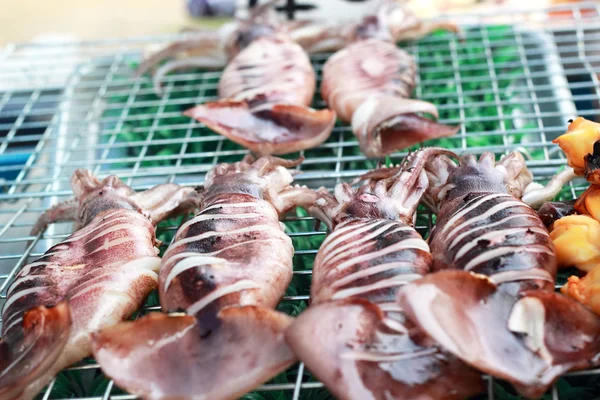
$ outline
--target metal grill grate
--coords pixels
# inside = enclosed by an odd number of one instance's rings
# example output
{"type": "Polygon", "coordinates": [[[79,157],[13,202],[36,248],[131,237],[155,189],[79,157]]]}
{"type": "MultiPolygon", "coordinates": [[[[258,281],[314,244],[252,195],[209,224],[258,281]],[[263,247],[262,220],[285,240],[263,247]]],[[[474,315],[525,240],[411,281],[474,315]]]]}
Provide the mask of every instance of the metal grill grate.
{"type": "MultiPolygon", "coordinates": [[[[189,185],[201,185],[204,174],[216,163],[238,161],[246,151],[180,114],[182,110],[197,103],[215,99],[219,72],[188,71],[166,77],[164,98],[155,98],[148,77],[132,78],[132,68],[139,60],[143,49],[168,42],[173,36],[130,40],[91,42],[55,45],[28,44],[7,46],[0,53],[0,280],[0,299],[6,298],[6,288],[17,270],[69,234],[70,224],[55,224],[35,238],[27,235],[35,220],[47,207],[72,195],[67,183],[74,168],[85,167],[103,176],[113,172],[138,190],[168,181],[189,185]]],[[[415,97],[434,102],[439,108],[442,122],[461,125],[461,131],[454,137],[430,143],[477,154],[490,149],[498,155],[516,149],[523,151],[537,179],[544,182],[565,160],[550,140],[565,131],[566,121],[578,115],[598,120],[600,53],[599,6],[587,4],[545,12],[509,12],[459,17],[465,29],[463,39],[441,32],[415,43],[402,44],[418,61],[420,75],[415,97]]],[[[347,126],[338,125],[325,145],[303,152],[306,159],[296,180],[311,187],[333,187],[338,181],[350,179],[376,165],[362,156],[347,126]]],[[[295,314],[307,304],[312,261],[325,232],[314,229],[314,221],[301,213],[285,221],[296,248],[294,280],[280,308],[295,314]]],[[[94,360],[87,360],[60,374],[42,398],[132,399],[102,377],[94,360]]],[[[258,389],[251,398],[324,399],[328,395],[300,364],[258,389]]],[[[548,396],[554,399],[573,396],[573,387],[595,386],[600,369],[573,373],[559,382],[548,396]]],[[[508,398],[506,386],[489,378],[489,398],[508,398]]],[[[177,225],[176,220],[159,227],[159,238],[168,243],[177,225]]],[[[562,196],[570,199],[585,188],[582,181],[565,188],[562,196]]],[[[425,235],[430,224],[430,215],[420,213],[417,227],[425,235]]],[[[327,54],[313,56],[315,70],[319,73],[327,54]]],[[[158,309],[154,294],[143,312],[158,309]]],[[[392,155],[393,162],[399,162],[406,153],[392,155]]],[[[317,96],[314,105],[321,108],[324,102],[317,96]]]]}

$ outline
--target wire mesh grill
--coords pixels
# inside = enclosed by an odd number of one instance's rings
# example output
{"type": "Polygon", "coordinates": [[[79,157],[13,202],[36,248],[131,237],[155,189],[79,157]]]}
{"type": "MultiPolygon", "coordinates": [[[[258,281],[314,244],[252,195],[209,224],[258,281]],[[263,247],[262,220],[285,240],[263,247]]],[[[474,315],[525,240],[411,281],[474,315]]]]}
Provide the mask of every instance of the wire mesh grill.
{"type": "MultiPolygon", "coordinates": [[[[48,45],[27,44],[6,46],[0,54],[0,301],[17,270],[69,235],[70,224],[55,224],[34,238],[28,233],[39,214],[51,205],[72,195],[67,183],[75,168],[88,168],[102,177],[113,172],[137,190],[168,181],[188,185],[202,185],[204,173],[217,163],[239,161],[247,151],[180,114],[182,110],[195,104],[215,99],[220,72],[186,71],[166,77],[164,98],[155,97],[148,77],[133,78],[132,71],[144,51],[165,43],[174,37],[149,37],[144,39],[48,45]]],[[[551,140],[565,130],[566,121],[578,115],[598,121],[600,54],[599,8],[592,3],[546,11],[508,12],[499,14],[462,16],[463,38],[439,32],[418,42],[401,44],[415,57],[420,69],[415,96],[437,104],[442,122],[462,126],[457,136],[432,142],[461,153],[491,151],[499,155],[515,149],[522,150],[537,180],[543,182],[566,162],[551,140]]],[[[301,152],[306,159],[296,180],[311,187],[333,187],[336,183],[356,177],[377,164],[361,155],[348,126],[337,125],[328,141],[316,149],[301,152]]],[[[313,258],[326,232],[315,228],[313,219],[300,213],[285,220],[296,249],[294,279],[279,309],[295,314],[306,306],[313,258]]],[[[73,398],[100,399],[132,399],[103,377],[95,361],[86,360],[60,374],[41,396],[45,399],[73,398]]],[[[300,364],[256,390],[252,398],[327,399],[326,390],[300,364]]],[[[600,369],[573,373],[559,381],[548,395],[552,399],[571,397],[573,387],[600,388],[596,383],[600,369]]],[[[488,398],[511,398],[506,386],[488,377],[488,398]]],[[[159,226],[158,237],[167,244],[177,226],[177,220],[159,226]]],[[[562,198],[573,198],[585,188],[584,182],[574,182],[562,192],[562,198]]],[[[418,228],[425,235],[431,223],[429,214],[419,213],[418,228]]],[[[311,57],[318,76],[327,55],[321,54],[311,57]]],[[[154,293],[143,312],[159,309],[154,293]]],[[[391,155],[392,162],[400,162],[406,152],[391,155]]],[[[317,96],[313,106],[324,107],[322,99],[317,96]]]]}

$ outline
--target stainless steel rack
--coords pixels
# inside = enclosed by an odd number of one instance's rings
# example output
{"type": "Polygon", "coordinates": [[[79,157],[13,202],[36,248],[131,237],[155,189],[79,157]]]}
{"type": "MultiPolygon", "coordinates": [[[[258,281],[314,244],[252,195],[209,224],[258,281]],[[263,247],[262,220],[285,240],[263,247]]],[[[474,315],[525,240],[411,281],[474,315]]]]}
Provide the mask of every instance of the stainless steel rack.
{"type": "MultiPolygon", "coordinates": [[[[189,185],[201,185],[204,174],[216,163],[240,160],[247,151],[180,115],[183,108],[215,98],[220,72],[186,71],[166,77],[164,98],[154,96],[148,77],[134,78],[131,70],[143,53],[176,38],[172,36],[74,43],[9,45],[0,51],[0,175],[5,179],[0,181],[0,302],[6,297],[6,290],[17,270],[69,234],[70,224],[55,224],[35,237],[28,235],[35,220],[47,207],[70,196],[69,177],[75,168],[87,168],[102,176],[115,173],[138,190],[168,181],[189,185]]],[[[461,129],[456,137],[437,142],[458,152],[492,151],[498,155],[516,149],[523,151],[537,180],[544,181],[566,162],[551,140],[565,130],[567,120],[578,115],[599,120],[600,82],[600,6],[588,3],[542,11],[508,11],[454,17],[465,28],[461,37],[442,33],[401,45],[413,54],[419,66],[419,80],[415,96],[438,104],[443,123],[460,124],[461,129]]],[[[353,178],[376,164],[362,157],[347,126],[337,126],[326,144],[303,153],[307,160],[299,167],[298,181],[311,187],[328,186],[353,178]]],[[[296,270],[294,279],[310,275],[310,264],[317,250],[316,238],[325,236],[323,231],[313,229],[311,217],[295,216],[286,221],[297,249],[296,256],[305,266],[296,270]]],[[[289,399],[315,398],[314,391],[323,388],[298,364],[288,373],[287,383],[269,382],[256,390],[262,393],[280,392],[289,399]]],[[[80,390],[71,393],[57,392],[55,379],[41,398],[130,399],[107,380],[92,393],[80,390]]],[[[99,369],[92,359],[67,369],[97,379],[99,369]]],[[[571,373],[565,380],[597,379],[600,369],[571,373]]],[[[307,291],[286,296],[282,302],[296,304],[308,300],[307,291]]],[[[576,182],[565,189],[563,196],[571,198],[584,189],[584,183],[576,182]]],[[[489,379],[489,399],[501,397],[494,379],[489,379]]],[[[314,68],[319,74],[326,54],[313,55],[314,68]]],[[[417,227],[426,234],[430,217],[423,213],[417,227]]],[[[171,235],[176,225],[160,227],[159,235],[171,235]]],[[[548,396],[560,399],[561,383],[548,396]]],[[[323,107],[323,101],[317,96],[314,106],[323,107]]],[[[406,153],[391,156],[397,163],[406,153]]],[[[145,312],[158,308],[148,306],[145,312]]]]}

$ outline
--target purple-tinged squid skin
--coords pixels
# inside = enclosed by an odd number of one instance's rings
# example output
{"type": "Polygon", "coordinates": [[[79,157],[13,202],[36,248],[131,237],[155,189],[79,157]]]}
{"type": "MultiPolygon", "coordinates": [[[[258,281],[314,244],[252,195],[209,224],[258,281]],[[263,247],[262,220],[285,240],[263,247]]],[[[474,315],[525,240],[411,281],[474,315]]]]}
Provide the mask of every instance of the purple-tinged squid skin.
{"type": "Polygon", "coordinates": [[[315,259],[311,292],[311,304],[286,331],[286,338],[297,356],[316,377],[339,399],[461,399],[482,392],[484,388],[480,374],[450,354],[440,350],[405,319],[403,311],[394,300],[400,287],[427,274],[431,265],[432,258],[427,244],[412,226],[412,218],[422,193],[427,188],[427,177],[422,168],[428,158],[448,153],[444,149],[433,149],[420,150],[409,157],[401,169],[379,169],[365,175],[366,183],[356,191],[344,183],[337,186],[333,196],[323,189],[310,212],[325,222],[332,231],[325,239],[315,259]]]}
{"type": "Polygon", "coordinates": [[[440,124],[419,115],[421,113],[430,115],[437,119],[438,115],[436,107],[431,103],[419,100],[409,99],[415,85],[417,67],[412,57],[394,44],[401,30],[395,28],[402,26],[405,18],[410,19],[410,14],[404,14],[402,5],[385,2],[377,16],[366,17],[363,22],[355,27],[354,42],[331,56],[323,67],[321,90],[322,97],[344,122],[351,123],[353,132],[358,139],[360,148],[365,155],[372,158],[379,157],[411,146],[424,141],[451,135],[457,132],[459,128],[440,124]]]}
{"type": "MultiPolygon", "coordinates": [[[[301,46],[293,42],[277,23],[257,11],[246,26],[242,25],[231,35],[237,38],[231,52],[232,56],[220,79],[219,86],[219,101],[199,105],[185,111],[184,114],[203,123],[209,128],[259,155],[273,155],[287,154],[314,147],[324,142],[329,136],[336,120],[336,113],[328,109],[316,110],[310,108],[316,85],[316,78],[310,59],[301,46]]],[[[267,13],[271,9],[265,8],[262,12],[267,13]]]]}
{"type": "Polygon", "coordinates": [[[471,155],[462,156],[458,165],[441,157],[431,162],[427,167],[431,185],[425,196],[426,201],[438,214],[436,225],[429,239],[435,272],[400,289],[398,299],[408,318],[447,351],[481,371],[509,381],[524,397],[539,398],[560,375],[568,371],[593,366],[600,362],[600,318],[584,306],[554,291],[556,263],[553,245],[540,217],[520,199],[532,178],[520,153],[514,151],[496,163],[492,153],[484,153],[478,161],[471,155]]]}
{"type": "Polygon", "coordinates": [[[134,322],[127,322],[101,332],[94,337],[94,354],[104,372],[115,380],[116,384],[134,394],[151,399],[234,399],[272,377],[292,364],[297,359],[286,343],[283,332],[292,321],[291,317],[274,310],[291,280],[293,247],[279,220],[282,215],[296,206],[311,204],[314,199],[313,192],[305,188],[289,186],[293,179],[287,168],[298,164],[302,160],[290,161],[268,156],[253,162],[246,160],[233,164],[220,164],[207,174],[201,211],[179,228],[172,243],[164,255],[159,276],[159,295],[163,313],[153,313],[134,322]]]}
{"type": "Polygon", "coordinates": [[[47,224],[59,220],[74,219],[80,229],[63,241],[49,249],[43,256],[21,269],[8,289],[6,302],[2,311],[3,323],[0,347],[0,398],[32,399],[59,371],[91,354],[91,334],[98,329],[113,325],[129,317],[139,308],[146,297],[157,286],[159,261],[154,228],[158,221],[174,213],[191,211],[197,204],[195,190],[171,184],[159,185],[145,192],[136,193],[113,175],[99,182],[89,171],[77,170],[70,181],[76,201],[69,201],[52,208],[42,215],[33,229],[34,234],[43,230],[47,224]]]}

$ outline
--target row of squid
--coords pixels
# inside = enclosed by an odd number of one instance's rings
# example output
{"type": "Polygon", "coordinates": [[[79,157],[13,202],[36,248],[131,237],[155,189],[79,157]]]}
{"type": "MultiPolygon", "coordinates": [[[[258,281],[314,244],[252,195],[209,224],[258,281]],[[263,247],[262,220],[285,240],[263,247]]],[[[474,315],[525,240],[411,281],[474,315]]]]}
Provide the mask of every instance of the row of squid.
{"type": "MultiPolygon", "coordinates": [[[[399,167],[381,168],[361,175],[359,188],[341,182],[332,192],[294,185],[290,169],[302,161],[265,156],[256,160],[249,156],[237,163],[216,165],[206,176],[203,190],[164,184],[137,194],[113,175],[99,181],[87,171],[77,170],[71,181],[75,199],[53,207],[43,214],[33,229],[36,234],[53,221],[75,219],[77,231],[19,271],[9,288],[2,314],[2,341],[0,345],[0,399],[32,399],[60,370],[92,354],[106,374],[128,392],[150,399],[232,399],[255,388],[299,360],[339,399],[463,399],[484,391],[483,373],[509,381],[519,393],[531,398],[539,398],[562,373],[600,365],[600,316],[577,300],[554,291],[557,268],[557,252],[545,224],[552,213],[556,230],[560,229],[556,203],[545,203],[538,214],[530,205],[553,199],[578,169],[558,173],[545,188],[534,184],[521,153],[513,152],[496,161],[492,154],[458,156],[442,148],[424,148],[409,155],[399,167]],[[314,262],[310,307],[295,319],[275,310],[292,278],[293,246],[280,221],[289,210],[302,206],[330,230],[314,262]],[[154,229],[160,220],[193,211],[197,213],[181,225],[161,259],[154,229]],[[420,202],[438,216],[427,241],[414,229],[413,218],[420,202]],[[157,287],[162,311],[127,321],[157,287]]],[[[595,176],[597,153],[585,157],[585,171],[595,176]]],[[[570,127],[570,134],[586,121],[577,120],[570,127]]]]}
{"type": "Polygon", "coordinates": [[[336,26],[308,21],[291,23],[279,21],[269,2],[254,9],[248,19],[240,19],[224,26],[217,32],[201,32],[174,43],[152,55],[139,66],[137,73],[142,74],[170,56],[180,56],[158,68],[154,74],[155,91],[162,94],[161,83],[165,75],[173,70],[196,67],[207,68],[220,68],[226,65],[219,82],[218,89],[220,100],[199,105],[183,112],[214,131],[245,147],[258,155],[281,155],[311,148],[323,143],[330,135],[337,119],[350,124],[364,154],[370,157],[379,157],[424,141],[454,134],[459,128],[440,124],[420,115],[425,114],[437,118],[439,113],[433,104],[409,98],[415,86],[417,69],[413,58],[394,44],[400,40],[422,36],[438,28],[456,30],[455,26],[448,24],[428,24],[420,21],[401,4],[393,0],[384,0],[375,15],[368,16],[358,23],[336,26]],[[310,107],[316,87],[316,75],[307,53],[316,51],[336,51],[322,67],[321,95],[330,109],[316,110],[310,107]]]}

